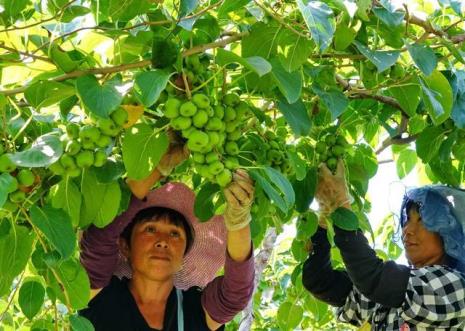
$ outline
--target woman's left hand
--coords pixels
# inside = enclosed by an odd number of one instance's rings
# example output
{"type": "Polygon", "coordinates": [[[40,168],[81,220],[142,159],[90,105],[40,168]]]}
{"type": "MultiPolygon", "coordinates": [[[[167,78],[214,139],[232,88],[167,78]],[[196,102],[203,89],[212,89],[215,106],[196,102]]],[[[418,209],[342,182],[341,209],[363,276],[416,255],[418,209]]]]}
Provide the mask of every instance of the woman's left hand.
{"type": "Polygon", "coordinates": [[[225,224],[229,232],[241,229],[248,225],[251,220],[250,210],[254,199],[254,185],[246,171],[239,169],[233,174],[233,181],[224,189],[224,193],[227,204],[226,209],[224,214],[225,224]]]}

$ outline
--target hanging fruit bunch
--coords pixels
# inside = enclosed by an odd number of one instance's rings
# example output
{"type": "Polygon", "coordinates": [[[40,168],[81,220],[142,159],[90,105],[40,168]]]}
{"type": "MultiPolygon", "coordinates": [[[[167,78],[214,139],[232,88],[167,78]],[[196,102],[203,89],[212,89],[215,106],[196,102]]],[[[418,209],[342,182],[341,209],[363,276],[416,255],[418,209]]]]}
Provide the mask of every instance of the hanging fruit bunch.
{"type": "Polygon", "coordinates": [[[349,144],[343,136],[336,133],[332,132],[334,130],[328,130],[320,136],[320,140],[316,143],[315,148],[318,158],[318,163],[326,163],[327,167],[332,171],[336,171],[337,163],[338,159],[344,159],[348,150],[349,144]]]}

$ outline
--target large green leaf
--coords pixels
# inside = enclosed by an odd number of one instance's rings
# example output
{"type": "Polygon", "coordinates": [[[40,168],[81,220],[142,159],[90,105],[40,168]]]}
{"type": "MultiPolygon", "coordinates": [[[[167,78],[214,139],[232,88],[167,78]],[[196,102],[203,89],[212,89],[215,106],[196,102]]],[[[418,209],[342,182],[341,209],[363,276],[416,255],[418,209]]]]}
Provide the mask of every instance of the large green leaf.
{"type": "Polygon", "coordinates": [[[441,127],[427,127],[419,136],[416,141],[416,147],[417,155],[422,159],[424,163],[428,163],[436,156],[443,141],[445,137],[445,133],[441,127]]]}
{"type": "Polygon", "coordinates": [[[249,173],[250,175],[257,183],[263,190],[270,200],[276,204],[284,213],[288,213],[288,207],[285,201],[278,191],[277,191],[264,175],[263,176],[259,170],[252,169],[249,173]]]}
{"type": "Polygon", "coordinates": [[[2,4],[3,10],[4,10],[2,14],[6,17],[12,21],[14,21],[23,10],[29,5],[31,1],[29,0],[4,0],[2,4]]]}
{"type": "Polygon", "coordinates": [[[71,85],[63,83],[51,81],[38,81],[27,88],[24,94],[27,101],[34,107],[38,110],[43,107],[47,107],[67,98],[75,94],[75,88],[71,85]]]}
{"type": "Polygon", "coordinates": [[[136,97],[147,107],[152,106],[158,99],[161,93],[165,88],[170,78],[171,74],[163,70],[154,70],[152,71],[142,72],[135,76],[134,92],[136,97]]]}
{"type": "Polygon", "coordinates": [[[291,184],[285,176],[274,168],[268,166],[263,169],[271,181],[282,193],[289,210],[294,204],[295,202],[295,193],[293,188],[291,184]]]}
{"type": "Polygon", "coordinates": [[[88,169],[83,175],[81,183],[81,190],[83,198],[81,209],[81,215],[80,226],[84,226],[92,223],[96,226],[102,228],[111,222],[117,215],[119,208],[121,197],[121,190],[117,181],[104,184],[98,182],[94,169],[88,169]]]}
{"type": "Polygon", "coordinates": [[[308,168],[308,170],[304,179],[299,181],[300,180],[294,180],[292,184],[295,192],[297,192],[296,197],[295,208],[298,212],[303,213],[308,211],[310,205],[313,201],[316,190],[317,180],[317,171],[315,167],[308,168]]]}
{"type": "Polygon", "coordinates": [[[37,281],[32,280],[23,282],[19,291],[18,302],[22,312],[26,317],[30,320],[38,313],[42,306],[44,302],[45,290],[41,283],[37,281]]]}
{"type": "Polygon", "coordinates": [[[302,86],[302,72],[299,70],[289,73],[282,67],[281,63],[277,61],[273,61],[272,64],[273,68],[272,71],[272,75],[274,78],[280,91],[285,97],[290,104],[295,103],[299,98],[301,94],[302,86]]]}
{"type": "Polygon", "coordinates": [[[63,303],[67,303],[73,308],[77,310],[85,308],[87,306],[90,296],[90,284],[88,276],[85,270],[76,258],[71,258],[53,267],[54,275],[49,275],[49,283],[53,289],[56,295],[63,303]],[[65,297],[63,291],[67,292],[65,297]],[[58,276],[58,281],[55,276],[58,276]]]}
{"type": "Polygon", "coordinates": [[[31,255],[33,242],[35,235],[23,226],[19,226],[15,224],[10,229],[8,234],[0,237],[0,270],[3,270],[0,273],[0,296],[7,294],[11,289],[12,283],[16,276],[20,274],[24,269],[31,255]]]}
{"type": "Polygon", "coordinates": [[[300,68],[303,64],[307,62],[313,48],[312,42],[308,39],[299,35],[298,35],[287,29],[282,29],[277,37],[279,38],[278,45],[278,57],[282,66],[285,70],[289,72],[293,72],[300,68]]]}
{"type": "Polygon", "coordinates": [[[414,169],[417,162],[417,156],[416,152],[410,149],[405,149],[400,152],[398,157],[396,161],[396,165],[397,173],[400,179],[404,178],[406,176],[414,169]]]}
{"type": "Polygon", "coordinates": [[[311,122],[304,104],[301,100],[291,104],[287,103],[287,101],[282,99],[278,101],[278,108],[283,114],[286,120],[291,127],[296,137],[308,135],[311,127],[311,122]]]}
{"type": "Polygon", "coordinates": [[[61,181],[50,189],[50,192],[52,197],[51,202],[53,208],[61,209],[65,211],[70,217],[72,221],[72,225],[76,228],[79,224],[81,203],[82,203],[82,198],[81,194],[79,190],[70,177],[66,177],[61,181]]]}
{"type": "Polygon", "coordinates": [[[121,103],[124,97],[118,89],[123,85],[122,80],[120,75],[116,75],[111,79],[107,81],[102,85],[100,85],[96,77],[92,75],[88,75],[77,78],[76,82],[76,87],[79,97],[86,108],[93,114],[103,118],[108,118],[111,112],[113,112],[121,103]]]}
{"type": "Polygon", "coordinates": [[[198,0],[180,0],[180,4],[179,17],[183,17],[191,13],[198,5],[198,0]]]}
{"type": "Polygon", "coordinates": [[[9,189],[13,183],[14,181],[13,177],[8,173],[4,173],[0,174],[0,207],[1,209],[6,201],[7,201],[9,193],[9,189]]]}
{"type": "Polygon", "coordinates": [[[426,45],[412,44],[407,44],[407,48],[413,60],[419,69],[427,76],[431,75],[436,68],[437,64],[437,58],[434,52],[430,47],[426,45]]]}
{"type": "Polygon", "coordinates": [[[92,324],[89,320],[82,316],[76,315],[72,315],[74,316],[70,316],[70,322],[72,329],[72,331],[93,331],[95,330],[93,325],[92,324]]]}
{"type": "Polygon", "coordinates": [[[379,73],[384,71],[396,63],[400,55],[400,51],[373,51],[358,41],[353,41],[359,51],[373,63],[377,68],[379,73]]]}
{"type": "Polygon", "coordinates": [[[452,89],[448,81],[441,72],[434,70],[430,76],[420,78],[420,83],[422,87],[424,105],[435,125],[439,125],[440,124],[449,118],[452,110],[453,102],[453,96],[452,89]]]}
{"type": "Polygon", "coordinates": [[[280,27],[276,24],[266,24],[262,22],[258,22],[252,26],[251,30],[248,36],[244,37],[242,40],[241,48],[242,56],[245,58],[253,56],[258,56],[263,58],[268,59],[276,55],[277,49],[277,37],[280,31],[280,27]]]}
{"type": "Polygon", "coordinates": [[[119,0],[109,0],[107,1],[98,1],[99,5],[107,8],[106,14],[111,17],[113,21],[121,21],[126,22],[131,19],[138,15],[145,14],[151,6],[151,0],[127,0],[123,1],[119,0]]]}
{"type": "Polygon", "coordinates": [[[278,310],[277,317],[280,328],[282,330],[288,331],[289,330],[295,330],[300,323],[303,317],[303,313],[304,313],[303,309],[299,304],[286,301],[282,304],[280,306],[278,310]]]}
{"type": "Polygon", "coordinates": [[[373,13],[385,24],[390,28],[395,28],[402,24],[404,20],[405,11],[396,10],[390,2],[385,0],[380,0],[382,1],[378,2],[382,5],[379,7],[377,6],[372,8],[373,13]]]}
{"type": "Polygon", "coordinates": [[[418,105],[420,101],[421,87],[417,84],[412,82],[398,86],[393,86],[387,89],[387,93],[396,99],[399,103],[402,109],[411,117],[415,116],[418,105]]]}
{"type": "Polygon", "coordinates": [[[339,51],[343,51],[344,50],[351,45],[357,33],[354,29],[348,26],[347,27],[347,22],[343,21],[341,21],[338,25],[335,32],[334,39],[334,46],[335,50],[339,51]]]}
{"type": "Polygon", "coordinates": [[[126,130],[122,146],[123,160],[129,178],[139,180],[148,177],[153,170],[159,163],[163,154],[167,151],[169,143],[167,135],[164,131],[158,132],[146,124],[142,123],[134,126],[126,130]]]}
{"type": "Polygon", "coordinates": [[[359,225],[358,219],[355,213],[347,208],[339,207],[330,215],[330,218],[335,226],[348,231],[354,231],[358,229],[359,225]]]}
{"type": "Polygon", "coordinates": [[[63,149],[62,144],[59,138],[54,133],[50,133],[41,136],[36,139],[30,148],[24,151],[15,153],[10,155],[10,159],[17,165],[23,167],[46,167],[51,164],[55,162],[60,158],[63,153],[63,149]]]}
{"type": "Polygon", "coordinates": [[[218,11],[218,17],[221,18],[226,18],[228,13],[232,11],[234,11],[238,9],[244,8],[251,0],[225,0],[221,6],[218,11]]]}
{"type": "Polygon", "coordinates": [[[311,33],[313,39],[321,51],[324,51],[331,43],[335,30],[335,21],[333,12],[329,6],[320,1],[310,1],[305,4],[302,0],[297,0],[297,4],[311,33]]]}
{"type": "Polygon", "coordinates": [[[76,236],[73,230],[70,216],[63,210],[54,208],[50,205],[46,205],[41,208],[35,205],[30,208],[31,222],[37,229],[41,231],[47,240],[60,254],[63,259],[66,259],[72,255],[76,247],[76,236]]]}
{"type": "Polygon", "coordinates": [[[300,181],[301,180],[303,180],[306,176],[307,169],[306,165],[306,161],[301,158],[298,153],[294,150],[288,150],[286,153],[288,157],[288,159],[291,165],[295,172],[296,179],[300,181]]]}
{"type": "Polygon", "coordinates": [[[324,89],[316,83],[312,85],[313,91],[319,96],[321,100],[331,113],[333,121],[337,119],[347,108],[349,104],[348,98],[337,88],[331,87],[324,89]]]}
{"type": "Polygon", "coordinates": [[[214,204],[213,199],[220,190],[219,185],[208,182],[202,186],[199,191],[196,195],[194,206],[194,214],[198,217],[200,221],[206,221],[210,219],[214,216],[215,212],[214,204]]]}
{"type": "Polygon", "coordinates": [[[438,0],[439,4],[445,9],[448,9],[449,7],[453,9],[457,15],[461,16],[462,14],[462,5],[463,1],[461,0],[438,0]]]}
{"type": "Polygon", "coordinates": [[[232,63],[236,62],[242,65],[246,68],[257,73],[260,77],[270,72],[272,68],[271,64],[263,58],[259,56],[253,56],[246,58],[241,57],[233,52],[222,49],[217,49],[216,63],[223,66],[232,63]]]}

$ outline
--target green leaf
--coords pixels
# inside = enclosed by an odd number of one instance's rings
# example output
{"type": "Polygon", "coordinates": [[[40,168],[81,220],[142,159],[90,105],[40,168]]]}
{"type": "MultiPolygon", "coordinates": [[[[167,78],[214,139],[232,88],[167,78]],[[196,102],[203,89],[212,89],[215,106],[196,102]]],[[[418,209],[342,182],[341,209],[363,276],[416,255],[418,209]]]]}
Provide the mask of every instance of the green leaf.
{"type": "Polygon", "coordinates": [[[305,5],[302,0],[297,0],[297,4],[310,31],[313,39],[318,46],[320,51],[324,51],[331,43],[335,30],[335,21],[333,12],[329,6],[320,1],[310,1],[305,5]]]}
{"type": "Polygon", "coordinates": [[[77,315],[73,315],[69,318],[72,329],[72,331],[93,331],[95,330],[93,325],[92,324],[89,320],[82,316],[77,315]]]}
{"type": "Polygon", "coordinates": [[[400,51],[373,51],[364,45],[357,41],[353,41],[359,51],[373,63],[377,68],[379,73],[384,71],[389,68],[396,63],[400,55],[400,51]]]}
{"type": "Polygon", "coordinates": [[[310,211],[306,211],[301,217],[297,219],[296,224],[297,231],[296,238],[301,241],[307,242],[313,234],[315,234],[318,228],[318,217],[315,213],[310,211]]]}
{"type": "Polygon", "coordinates": [[[336,88],[332,87],[327,87],[324,89],[315,82],[312,86],[313,91],[319,96],[321,100],[331,113],[333,121],[337,119],[347,108],[349,104],[349,100],[341,91],[336,88]]]}
{"type": "Polygon", "coordinates": [[[426,45],[412,44],[407,44],[407,48],[413,60],[419,69],[427,76],[431,75],[436,68],[437,64],[437,58],[434,52],[430,47],[426,45]]]}
{"type": "Polygon", "coordinates": [[[348,26],[347,27],[347,22],[341,21],[341,23],[337,26],[334,37],[334,46],[335,50],[339,51],[343,51],[344,50],[349,46],[351,45],[357,33],[354,29],[348,26]]]}
{"type": "Polygon", "coordinates": [[[280,31],[280,27],[274,24],[266,24],[262,22],[258,22],[252,26],[251,30],[248,36],[243,38],[241,47],[242,57],[246,58],[253,56],[258,56],[263,58],[268,59],[276,55],[277,49],[277,37],[280,31]]]}
{"type": "Polygon", "coordinates": [[[66,8],[61,17],[61,21],[67,23],[71,22],[74,18],[78,17],[83,16],[91,12],[92,11],[88,8],[83,6],[71,6],[67,8],[66,8]]]}
{"type": "Polygon", "coordinates": [[[450,117],[452,111],[453,101],[453,94],[452,89],[448,81],[441,72],[436,70],[429,76],[420,78],[420,83],[422,87],[422,96],[426,109],[435,125],[439,125],[450,117]]]}
{"type": "Polygon", "coordinates": [[[194,210],[195,216],[199,218],[200,221],[206,221],[210,219],[214,216],[215,212],[214,204],[213,199],[220,190],[219,185],[208,182],[201,186],[199,191],[196,195],[194,206],[194,210]]]}
{"type": "Polygon", "coordinates": [[[221,48],[217,50],[217,54],[215,60],[217,64],[223,66],[232,63],[236,62],[242,65],[246,68],[257,73],[260,77],[270,72],[272,68],[270,63],[263,58],[258,56],[254,56],[246,58],[241,57],[233,52],[225,50],[221,48]]]}
{"type": "Polygon", "coordinates": [[[282,99],[278,101],[278,108],[284,116],[287,121],[291,127],[296,137],[302,136],[306,136],[309,132],[311,127],[311,122],[309,117],[305,106],[301,100],[291,104],[287,103],[288,102],[282,99]]]}
{"type": "Polygon", "coordinates": [[[278,57],[283,68],[288,72],[293,72],[300,68],[303,64],[307,62],[310,55],[311,55],[313,47],[312,42],[308,39],[299,35],[298,35],[287,29],[282,29],[277,37],[279,38],[277,51],[278,53],[278,57]]]}
{"type": "Polygon", "coordinates": [[[14,180],[12,176],[8,173],[4,173],[0,174],[0,207],[1,209],[6,201],[7,201],[9,193],[9,188],[13,183],[14,180]]]}
{"type": "Polygon", "coordinates": [[[228,13],[232,11],[234,11],[238,9],[244,8],[251,0],[225,0],[221,6],[218,11],[218,18],[226,18],[228,13]]]}
{"type": "Polygon", "coordinates": [[[81,184],[81,191],[84,199],[81,208],[81,221],[80,226],[82,227],[91,223],[100,228],[102,228],[111,222],[117,215],[121,198],[121,190],[117,181],[105,184],[98,182],[95,172],[91,167],[90,169],[84,172],[81,184]]]}
{"type": "Polygon", "coordinates": [[[304,312],[302,307],[296,303],[294,304],[287,301],[280,305],[278,310],[277,317],[281,330],[295,330],[300,323],[303,317],[304,312]]]}
{"type": "Polygon", "coordinates": [[[347,208],[339,207],[330,215],[330,219],[331,219],[334,225],[344,230],[350,231],[354,231],[358,229],[359,224],[358,219],[355,213],[348,209],[347,208]]]}
{"type": "Polygon", "coordinates": [[[417,157],[416,152],[410,149],[406,149],[401,151],[396,161],[396,165],[397,173],[400,179],[404,178],[406,176],[414,169],[417,162],[417,157]]]}
{"type": "MultiPolygon", "coordinates": [[[[121,21],[126,22],[138,15],[145,14],[151,6],[151,1],[147,0],[127,0],[123,1],[119,0],[108,0],[108,14],[114,21],[121,21]]],[[[103,4],[107,1],[98,1],[103,4]]]]}
{"type": "Polygon", "coordinates": [[[34,234],[25,227],[14,224],[14,229],[11,229],[7,235],[0,237],[0,270],[3,270],[0,274],[0,297],[10,292],[12,283],[16,276],[20,274],[24,270],[31,255],[34,238],[34,234]]]}
{"type": "Polygon", "coordinates": [[[405,12],[403,11],[398,11],[393,9],[389,10],[387,8],[379,7],[373,7],[372,10],[375,15],[385,24],[390,28],[394,29],[395,28],[402,24],[404,20],[405,12]]]}
{"type": "Polygon", "coordinates": [[[460,0],[438,0],[439,4],[445,9],[449,8],[449,6],[454,10],[457,15],[462,16],[462,11],[461,9],[462,5],[462,1],[460,0]]]}
{"type": "Polygon", "coordinates": [[[295,192],[297,192],[296,197],[295,208],[297,212],[303,213],[308,211],[309,207],[313,200],[316,191],[317,179],[317,171],[315,167],[308,168],[308,170],[304,179],[300,181],[298,180],[293,181],[293,187],[295,192]]]}
{"type": "Polygon", "coordinates": [[[261,175],[260,171],[254,169],[249,172],[250,176],[254,179],[263,190],[270,200],[271,201],[275,203],[278,207],[280,209],[285,213],[287,213],[288,209],[288,207],[285,201],[278,192],[265,177],[261,175]]]}
{"type": "Polygon", "coordinates": [[[25,281],[21,286],[19,291],[18,302],[22,312],[26,317],[30,320],[38,313],[42,306],[44,302],[45,290],[41,283],[36,281],[25,281]]]}
{"type": "Polygon", "coordinates": [[[402,109],[411,117],[415,116],[418,105],[420,101],[420,97],[421,89],[418,84],[411,83],[407,83],[400,86],[393,86],[387,89],[387,93],[396,99],[399,103],[402,109]]]}
{"type": "Polygon", "coordinates": [[[169,143],[167,135],[164,131],[158,132],[146,124],[142,123],[134,126],[126,130],[122,146],[123,160],[129,178],[139,180],[148,177],[155,167],[157,166],[165,152],[167,151],[169,143]]]}
{"type": "Polygon", "coordinates": [[[3,15],[4,15],[12,21],[14,21],[25,8],[30,4],[30,0],[4,0],[3,4],[2,6],[4,10],[3,15]]]}
{"type": "Polygon", "coordinates": [[[73,227],[77,227],[79,225],[81,202],[82,204],[82,198],[81,194],[79,190],[70,177],[66,177],[61,181],[50,189],[51,197],[52,197],[51,202],[53,208],[61,209],[65,211],[71,218],[73,227]]]}
{"type": "Polygon", "coordinates": [[[93,169],[96,175],[98,182],[105,184],[106,183],[110,183],[116,181],[124,175],[125,171],[123,162],[119,159],[115,160],[109,158],[106,163],[101,167],[93,169]]]}
{"type": "Polygon", "coordinates": [[[416,147],[417,155],[422,159],[424,163],[428,163],[436,156],[443,141],[445,137],[445,133],[443,131],[441,127],[428,127],[422,131],[418,137],[416,141],[416,147]]]}
{"type": "Polygon", "coordinates": [[[47,107],[59,102],[75,94],[75,88],[68,84],[58,82],[50,81],[38,81],[27,88],[24,94],[27,101],[34,107],[38,110],[43,107],[47,107]]]}
{"type": "Polygon", "coordinates": [[[145,107],[149,107],[153,105],[158,99],[161,92],[165,89],[171,75],[172,74],[162,70],[155,70],[151,71],[142,72],[136,75],[135,80],[134,89],[135,95],[139,100],[145,107]]]}
{"type": "Polygon", "coordinates": [[[296,102],[299,98],[301,94],[302,86],[302,73],[300,70],[290,73],[286,71],[278,61],[273,61],[272,64],[273,68],[272,71],[272,75],[274,78],[280,91],[285,97],[290,104],[296,102]]]}
{"type": "Polygon", "coordinates": [[[87,75],[78,78],[76,81],[76,87],[79,97],[86,108],[92,113],[103,118],[108,118],[111,112],[115,110],[121,103],[123,99],[123,95],[118,90],[123,84],[120,75],[116,75],[111,79],[107,81],[102,85],[100,85],[96,77],[92,75],[87,75]]]}
{"type": "Polygon", "coordinates": [[[296,178],[298,181],[303,180],[306,176],[307,167],[306,166],[306,161],[300,158],[300,157],[296,151],[291,151],[289,150],[285,153],[287,153],[288,159],[291,165],[295,172],[296,178]]]}
{"type": "Polygon", "coordinates": [[[58,278],[59,284],[55,277],[50,276],[49,284],[51,285],[56,295],[62,302],[67,303],[67,299],[62,290],[66,291],[70,306],[77,310],[87,307],[90,296],[90,285],[88,276],[85,270],[76,258],[71,258],[61,263],[57,266],[53,268],[58,278]]]}
{"type": "Polygon", "coordinates": [[[15,153],[10,155],[10,159],[17,165],[21,167],[46,167],[55,162],[60,158],[63,153],[63,149],[62,144],[59,138],[54,133],[50,133],[41,136],[36,139],[30,148],[24,151],[15,153]]]}
{"type": "Polygon", "coordinates": [[[198,0],[180,0],[180,6],[179,17],[183,17],[193,12],[193,11],[198,5],[198,0]]]}
{"type": "Polygon", "coordinates": [[[369,16],[368,16],[371,10],[372,6],[372,1],[370,0],[356,0],[357,6],[357,12],[356,12],[358,17],[365,21],[369,21],[370,20],[369,16]]]}
{"type": "Polygon", "coordinates": [[[265,172],[270,179],[282,193],[285,201],[289,210],[293,206],[295,202],[295,193],[293,188],[291,184],[285,176],[275,169],[268,166],[264,168],[265,172]]]}
{"type": "Polygon", "coordinates": [[[73,254],[76,247],[76,236],[73,230],[71,220],[68,214],[62,210],[53,208],[51,205],[46,205],[41,208],[34,204],[30,209],[31,223],[41,231],[47,240],[60,254],[63,259],[67,259],[73,254]]]}

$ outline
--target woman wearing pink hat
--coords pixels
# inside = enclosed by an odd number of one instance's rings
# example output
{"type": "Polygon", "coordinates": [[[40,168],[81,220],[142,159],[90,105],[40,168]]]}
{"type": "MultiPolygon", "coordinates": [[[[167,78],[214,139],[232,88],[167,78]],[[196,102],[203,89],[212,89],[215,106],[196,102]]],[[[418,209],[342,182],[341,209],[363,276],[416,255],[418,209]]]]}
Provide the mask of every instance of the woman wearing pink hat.
{"type": "Polygon", "coordinates": [[[148,193],[153,184],[185,158],[186,154],[181,146],[172,146],[150,177],[140,182],[128,182],[134,195],[128,209],[102,230],[93,226],[85,231],[81,240],[81,261],[88,273],[91,283],[93,297],[87,308],[79,313],[92,321],[96,331],[107,330],[136,331],[155,330],[184,331],[219,330],[248,304],[253,292],[254,268],[250,229],[250,208],[253,201],[254,186],[246,172],[238,171],[234,174],[232,183],[224,190],[227,205],[223,216],[216,216],[204,223],[200,223],[193,213],[195,193],[183,183],[168,183],[148,193]],[[215,277],[218,271],[224,264],[224,275],[215,277]]]}

